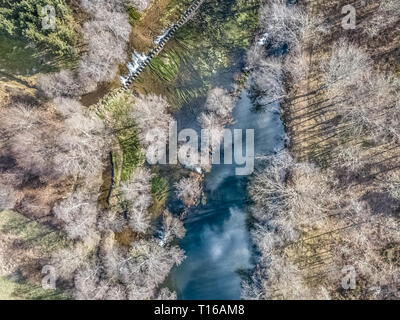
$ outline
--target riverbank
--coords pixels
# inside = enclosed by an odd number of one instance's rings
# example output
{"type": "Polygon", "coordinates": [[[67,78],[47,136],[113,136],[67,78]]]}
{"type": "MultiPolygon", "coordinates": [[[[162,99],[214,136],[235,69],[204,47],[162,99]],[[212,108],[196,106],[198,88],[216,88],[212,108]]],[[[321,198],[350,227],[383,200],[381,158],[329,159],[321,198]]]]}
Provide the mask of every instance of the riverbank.
{"type": "Polygon", "coordinates": [[[266,46],[278,48],[283,44],[287,46],[281,59],[270,57],[263,66],[264,72],[269,71],[265,82],[257,82],[273,100],[281,101],[283,118],[288,135],[287,150],[269,159],[268,166],[255,176],[249,191],[254,202],[253,215],[257,223],[251,234],[260,254],[257,267],[248,283],[244,283],[243,297],[262,299],[394,299],[399,296],[397,287],[400,261],[399,215],[399,169],[398,119],[398,100],[399,36],[395,31],[399,24],[395,0],[391,2],[391,9],[366,2],[354,3],[358,26],[353,30],[343,28],[341,8],[348,4],[342,1],[326,3],[311,1],[300,1],[295,5],[283,6],[277,2],[267,5],[262,26],[282,33],[269,33],[266,46]],[[381,30],[375,36],[370,30],[381,30]]]}

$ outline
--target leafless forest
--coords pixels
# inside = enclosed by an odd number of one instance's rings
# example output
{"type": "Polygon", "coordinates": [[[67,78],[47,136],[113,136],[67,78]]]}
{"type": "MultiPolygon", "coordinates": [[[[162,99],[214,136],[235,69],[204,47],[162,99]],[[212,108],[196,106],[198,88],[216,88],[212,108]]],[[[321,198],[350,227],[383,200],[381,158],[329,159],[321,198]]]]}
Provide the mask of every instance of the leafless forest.
{"type": "MultiPolygon", "coordinates": [[[[81,95],[94,90],[99,82],[110,81],[116,76],[119,64],[127,60],[127,45],[131,29],[124,7],[128,1],[82,0],[79,7],[91,18],[82,25],[83,40],[86,48],[75,70],[63,70],[59,72],[40,76],[36,87],[43,96],[39,99],[24,94],[9,96],[1,110],[0,122],[1,140],[0,207],[5,210],[14,210],[28,219],[23,224],[42,223],[49,227],[49,234],[59,234],[61,244],[48,255],[26,243],[27,248],[15,249],[16,244],[12,236],[2,236],[0,244],[1,273],[7,275],[23,271],[21,277],[34,282],[44,264],[54,266],[57,273],[57,284],[77,299],[169,299],[177,296],[166,288],[158,288],[174,264],[180,264],[184,257],[183,251],[171,243],[176,237],[181,238],[185,233],[182,222],[166,210],[163,214],[163,235],[162,244],[152,234],[150,207],[154,201],[151,191],[152,172],[146,167],[139,167],[124,181],[115,187],[106,204],[100,204],[99,197],[104,191],[102,175],[109,156],[109,151],[116,147],[115,132],[127,126],[107,112],[101,118],[91,109],[83,106],[78,100],[81,95]]],[[[127,119],[134,119],[140,131],[139,139],[145,141],[146,132],[154,128],[165,128],[171,117],[167,112],[168,104],[161,96],[143,96],[137,99],[127,97],[127,119]]],[[[141,11],[147,8],[151,1],[133,1],[129,3],[141,11]]]]}
{"type": "MultiPolygon", "coordinates": [[[[344,28],[342,7],[348,5],[347,1],[298,0],[296,4],[283,0],[261,0],[257,34],[247,54],[248,90],[254,94],[256,107],[269,111],[279,111],[286,130],[286,147],[273,155],[257,160],[256,172],[251,176],[248,189],[252,222],[249,227],[256,254],[256,266],[242,283],[242,298],[247,299],[400,299],[400,48],[400,0],[375,0],[355,1],[352,5],[356,13],[355,28],[344,28]],[[355,277],[355,286],[349,289],[347,278],[349,269],[355,277]]],[[[173,107],[164,96],[153,94],[113,91],[97,104],[86,106],[83,99],[97,90],[100,84],[115,82],[127,60],[132,33],[132,19],[149,9],[158,0],[67,0],[82,19],[76,25],[81,37],[79,58],[74,66],[27,79],[11,78],[0,85],[0,288],[6,283],[28,283],[36,288],[41,286],[43,266],[54,266],[57,277],[57,289],[67,294],[67,298],[100,300],[107,299],[176,299],[177,295],[165,286],[164,282],[173,267],[183,262],[186,253],[176,244],[186,233],[182,219],[165,208],[165,192],[180,201],[186,209],[199,205],[203,196],[202,179],[212,166],[204,163],[199,171],[179,168],[184,174],[170,174],[174,182],[170,185],[160,177],[157,168],[146,164],[143,150],[151,145],[154,131],[167,137],[173,107]],[[155,235],[155,219],[160,222],[161,235],[155,235]],[[126,8],[133,8],[135,14],[128,14],[126,8]]],[[[220,148],[225,128],[234,123],[232,114],[237,98],[221,86],[208,90],[203,109],[195,119],[201,128],[209,130],[212,140],[207,155],[220,148]]]]}
{"type": "Polygon", "coordinates": [[[256,268],[249,281],[243,283],[243,298],[249,299],[399,299],[400,268],[399,261],[399,176],[399,147],[400,119],[398,58],[400,2],[393,0],[371,1],[357,1],[354,5],[357,15],[356,29],[347,30],[343,27],[340,9],[345,2],[300,1],[297,5],[288,6],[284,0],[265,1],[260,13],[261,41],[250,50],[249,61],[253,89],[259,93],[258,103],[270,109],[279,101],[288,136],[287,148],[259,164],[259,170],[252,181],[249,192],[253,201],[252,214],[256,221],[252,235],[260,255],[256,268]],[[349,290],[346,284],[346,275],[351,268],[355,277],[355,286],[349,290]],[[273,52],[282,49],[282,45],[287,45],[285,54],[276,56],[273,52]],[[270,50],[271,54],[266,57],[265,50],[270,50]]]}

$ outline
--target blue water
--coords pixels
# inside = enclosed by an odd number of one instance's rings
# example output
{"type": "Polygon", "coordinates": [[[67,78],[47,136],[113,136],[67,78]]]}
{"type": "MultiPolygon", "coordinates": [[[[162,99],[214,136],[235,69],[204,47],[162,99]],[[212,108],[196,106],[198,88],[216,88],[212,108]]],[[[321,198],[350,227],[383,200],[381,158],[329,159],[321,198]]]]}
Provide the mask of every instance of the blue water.
{"type": "MultiPolygon", "coordinates": [[[[207,200],[206,204],[194,208],[189,212],[185,221],[187,232],[186,237],[179,243],[187,257],[183,263],[172,270],[169,281],[172,287],[177,291],[178,299],[198,300],[203,299],[241,299],[241,277],[238,271],[252,268],[252,251],[247,222],[248,214],[247,209],[248,205],[247,188],[249,176],[235,176],[235,165],[214,165],[210,173],[206,174],[204,182],[204,189],[207,200]]],[[[279,114],[267,111],[259,112],[254,111],[246,90],[244,90],[234,110],[234,116],[236,123],[231,128],[238,129],[254,129],[255,139],[255,157],[270,154],[283,147],[284,129],[279,114]]]]}

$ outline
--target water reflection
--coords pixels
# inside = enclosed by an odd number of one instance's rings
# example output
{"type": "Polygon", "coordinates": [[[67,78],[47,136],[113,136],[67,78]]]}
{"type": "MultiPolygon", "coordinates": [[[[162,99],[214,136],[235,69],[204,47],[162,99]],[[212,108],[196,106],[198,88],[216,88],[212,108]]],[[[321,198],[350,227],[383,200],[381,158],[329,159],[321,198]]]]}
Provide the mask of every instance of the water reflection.
{"type": "MultiPolygon", "coordinates": [[[[235,165],[215,165],[210,173],[206,175],[204,185],[207,203],[191,210],[185,222],[187,230],[187,235],[180,244],[185,251],[187,257],[181,266],[174,268],[169,279],[172,286],[177,292],[179,299],[240,299],[240,285],[241,279],[238,270],[251,268],[251,246],[247,224],[247,189],[248,177],[240,176],[235,176],[235,165]]],[[[231,128],[240,129],[255,129],[255,155],[271,154],[274,150],[283,146],[284,129],[278,114],[269,112],[255,112],[246,91],[244,91],[234,110],[234,116],[236,123],[231,128]]]]}

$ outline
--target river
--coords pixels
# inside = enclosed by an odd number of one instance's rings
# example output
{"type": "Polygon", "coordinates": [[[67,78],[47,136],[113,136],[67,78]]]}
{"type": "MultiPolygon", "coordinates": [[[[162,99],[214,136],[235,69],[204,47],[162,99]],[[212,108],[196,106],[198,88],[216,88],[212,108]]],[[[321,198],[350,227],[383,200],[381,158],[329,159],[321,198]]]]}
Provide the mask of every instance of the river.
{"type": "MultiPolygon", "coordinates": [[[[179,299],[241,299],[241,276],[253,267],[254,254],[249,233],[249,222],[247,189],[249,176],[235,176],[235,164],[231,165],[213,165],[212,170],[205,175],[203,186],[206,202],[189,210],[185,218],[186,236],[178,243],[185,252],[186,258],[181,265],[173,268],[166,282],[170,288],[176,290],[179,299]]],[[[232,90],[232,84],[245,65],[246,51],[251,44],[257,25],[257,6],[246,0],[217,0],[205,2],[194,20],[176,34],[177,41],[166,47],[157,63],[162,64],[163,70],[170,68],[170,73],[155,72],[152,76],[164,76],[168,81],[159,82],[153,81],[160,92],[182,92],[187,89],[192,93],[204,92],[218,86],[232,90]],[[175,52],[184,52],[184,57],[175,62],[178,72],[173,72],[171,61],[182,54],[171,55],[175,52]],[[160,86],[166,86],[161,91],[160,86]]],[[[279,113],[266,111],[255,111],[246,88],[244,88],[233,111],[234,123],[230,129],[254,129],[256,156],[271,154],[274,150],[283,148],[284,129],[279,113]]],[[[186,100],[174,115],[178,123],[178,129],[190,128],[200,130],[196,120],[204,105],[205,97],[193,94],[193,98],[186,100]]],[[[179,214],[180,208],[175,206],[176,201],[170,201],[168,206],[172,213],[179,214]]]]}
{"type": "MultiPolygon", "coordinates": [[[[204,182],[204,187],[207,203],[190,210],[185,221],[187,235],[180,243],[181,248],[185,251],[187,257],[183,263],[172,270],[169,281],[173,288],[177,291],[178,299],[240,299],[241,293],[241,276],[239,271],[245,271],[252,268],[253,252],[248,229],[248,206],[247,187],[249,176],[235,176],[235,164],[231,165],[214,165],[210,173],[206,174],[204,182]]],[[[247,90],[244,90],[234,110],[234,118],[236,122],[231,129],[254,129],[255,139],[255,152],[256,156],[271,154],[277,149],[281,149],[283,145],[284,130],[279,114],[267,111],[261,112],[254,112],[247,90]]]]}

